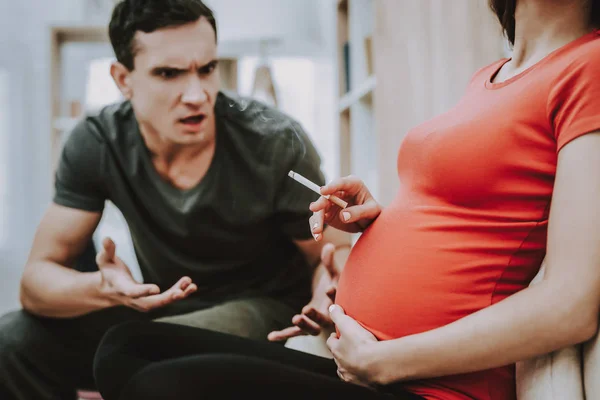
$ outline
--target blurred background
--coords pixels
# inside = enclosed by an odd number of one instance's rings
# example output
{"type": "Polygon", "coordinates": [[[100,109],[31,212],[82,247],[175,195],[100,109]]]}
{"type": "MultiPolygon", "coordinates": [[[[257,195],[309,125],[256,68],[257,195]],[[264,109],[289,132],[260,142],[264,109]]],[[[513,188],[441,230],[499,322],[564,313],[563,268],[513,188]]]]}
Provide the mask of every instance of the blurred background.
{"type": "MultiPolygon", "coordinates": [[[[219,33],[219,53],[223,87],[274,105],[297,119],[309,134],[321,155],[327,179],[351,173],[362,177],[383,205],[391,200],[398,186],[395,168],[398,147],[404,135],[411,127],[448,109],[458,100],[471,76],[477,69],[509,53],[498,24],[483,0],[256,0],[205,0],[216,14],[219,33]]],[[[76,121],[87,113],[121,99],[108,72],[113,55],[107,36],[107,25],[115,0],[0,0],[0,314],[18,307],[18,284],[36,227],[52,198],[54,169],[62,144],[76,121]]],[[[127,228],[120,212],[109,202],[93,240],[109,235],[117,242],[118,253],[140,277],[127,228]]]]}

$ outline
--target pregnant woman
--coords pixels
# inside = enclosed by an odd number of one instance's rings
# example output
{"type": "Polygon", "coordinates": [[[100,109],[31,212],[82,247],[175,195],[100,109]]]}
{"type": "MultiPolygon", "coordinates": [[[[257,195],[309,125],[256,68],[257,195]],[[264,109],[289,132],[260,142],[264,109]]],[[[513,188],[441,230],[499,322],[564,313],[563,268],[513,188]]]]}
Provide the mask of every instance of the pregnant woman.
{"type": "Polygon", "coordinates": [[[303,353],[273,343],[257,342],[204,330],[150,322],[121,325],[108,333],[97,353],[95,370],[97,383],[106,400],[187,398],[210,399],[238,399],[253,395],[285,399],[374,399],[515,400],[514,363],[589,339],[597,331],[600,300],[600,33],[600,0],[494,0],[490,2],[513,45],[513,58],[500,60],[476,72],[456,107],[408,132],[399,150],[397,166],[400,188],[394,200],[383,211],[360,181],[346,176],[322,188],[322,195],[337,194],[351,204],[342,211],[323,197],[311,206],[313,232],[318,239],[324,223],[349,232],[362,231],[341,275],[331,317],[337,329],[328,340],[333,359],[303,353]],[[544,259],[547,270],[542,283],[528,287],[544,259]]]}

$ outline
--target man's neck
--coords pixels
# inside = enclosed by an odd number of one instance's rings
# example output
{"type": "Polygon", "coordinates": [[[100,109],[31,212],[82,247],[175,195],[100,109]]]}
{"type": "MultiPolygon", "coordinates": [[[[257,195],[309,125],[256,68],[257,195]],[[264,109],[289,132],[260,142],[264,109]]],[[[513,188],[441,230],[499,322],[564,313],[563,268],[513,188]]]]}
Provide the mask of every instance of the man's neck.
{"type": "Polygon", "coordinates": [[[553,51],[590,32],[592,28],[589,23],[589,13],[584,5],[584,0],[565,1],[561,0],[518,0],[515,15],[516,24],[515,39],[511,63],[514,69],[525,69],[537,62],[553,51]]]}
{"type": "Polygon", "coordinates": [[[140,124],[140,132],[154,160],[158,160],[162,164],[167,165],[183,163],[197,158],[201,154],[208,150],[214,149],[215,141],[215,133],[216,129],[207,129],[204,139],[200,142],[189,144],[179,144],[166,140],[158,134],[153,132],[151,128],[147,128],[140,124]]]}
{"type": "Polygon", "coordinates": [[[158,174],[167,182],[178,189],[185,190],[195,187],[203,178],[210,167],[215,151],[216,142],[214,133],[209,136],[204,140],[200,142],[192,144],[174,144],[161,139],[160,135],[154,135],[150,134],[140,126],[140,131],[145,142],[152,155],[152,163],[158,174]]]}

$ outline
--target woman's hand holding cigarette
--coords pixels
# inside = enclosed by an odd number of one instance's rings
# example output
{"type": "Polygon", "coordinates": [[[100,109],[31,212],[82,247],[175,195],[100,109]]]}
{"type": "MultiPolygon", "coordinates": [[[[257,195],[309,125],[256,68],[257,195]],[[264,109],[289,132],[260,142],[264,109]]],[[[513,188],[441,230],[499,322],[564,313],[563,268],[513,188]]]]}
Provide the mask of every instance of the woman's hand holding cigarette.
{"type": "Polygon", "coordinates": [[[343,231],[351,233],[361,232],[365,229],[378,217],[381,212],[382,208],[375,200],[363,182],[355,176],[348,176],[347,177],[339,178],[322,187],[320,191],[323,196],[334,195],[348,202],[348,207],[344,209],[341,208],[324,197],[321,197],[316,201],[310,205],[310,210],[314,212],[309,221],[314,238],[318,241],[322,239],[323,226],[326,224],[343,231]]]}

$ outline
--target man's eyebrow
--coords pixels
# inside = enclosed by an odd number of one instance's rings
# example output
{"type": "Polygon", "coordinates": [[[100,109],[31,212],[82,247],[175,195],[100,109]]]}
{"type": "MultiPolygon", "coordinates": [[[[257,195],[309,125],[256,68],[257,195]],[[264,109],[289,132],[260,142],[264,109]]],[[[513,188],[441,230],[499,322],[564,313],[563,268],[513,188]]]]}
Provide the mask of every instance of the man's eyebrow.
{"type": "Polygon", "coordinates": [[[219,63],[218,59],[214,59],[212,60],[206,64],[200,67],[199,69],[205,68],[209,66],[213,66],[219,63]]]}
{"type": "Polygon", "coordinates": [[[150,68],[151,71],[166,70],[170,70],[185,71],[189,69],[190,68],[182,68],[181,66],[177,66],[166,64],[162,65],[157,65],[150,68]]]}
{"type": "MultiPolygon", "coordinates": [[[[152,71],[165,70],[165,69],[181,71],[186,71],[190,69],[189,67],[185,67],[176,63],[172,63],[172,64],[167,62],[167,63],[157,65],[150,67],[151,72],[152,71]]],[[[203,69],[207,67],[216,65],[219,61],[218,59],[214,59],[203,65],[197,68],[199,69],[203,69]]]]}

